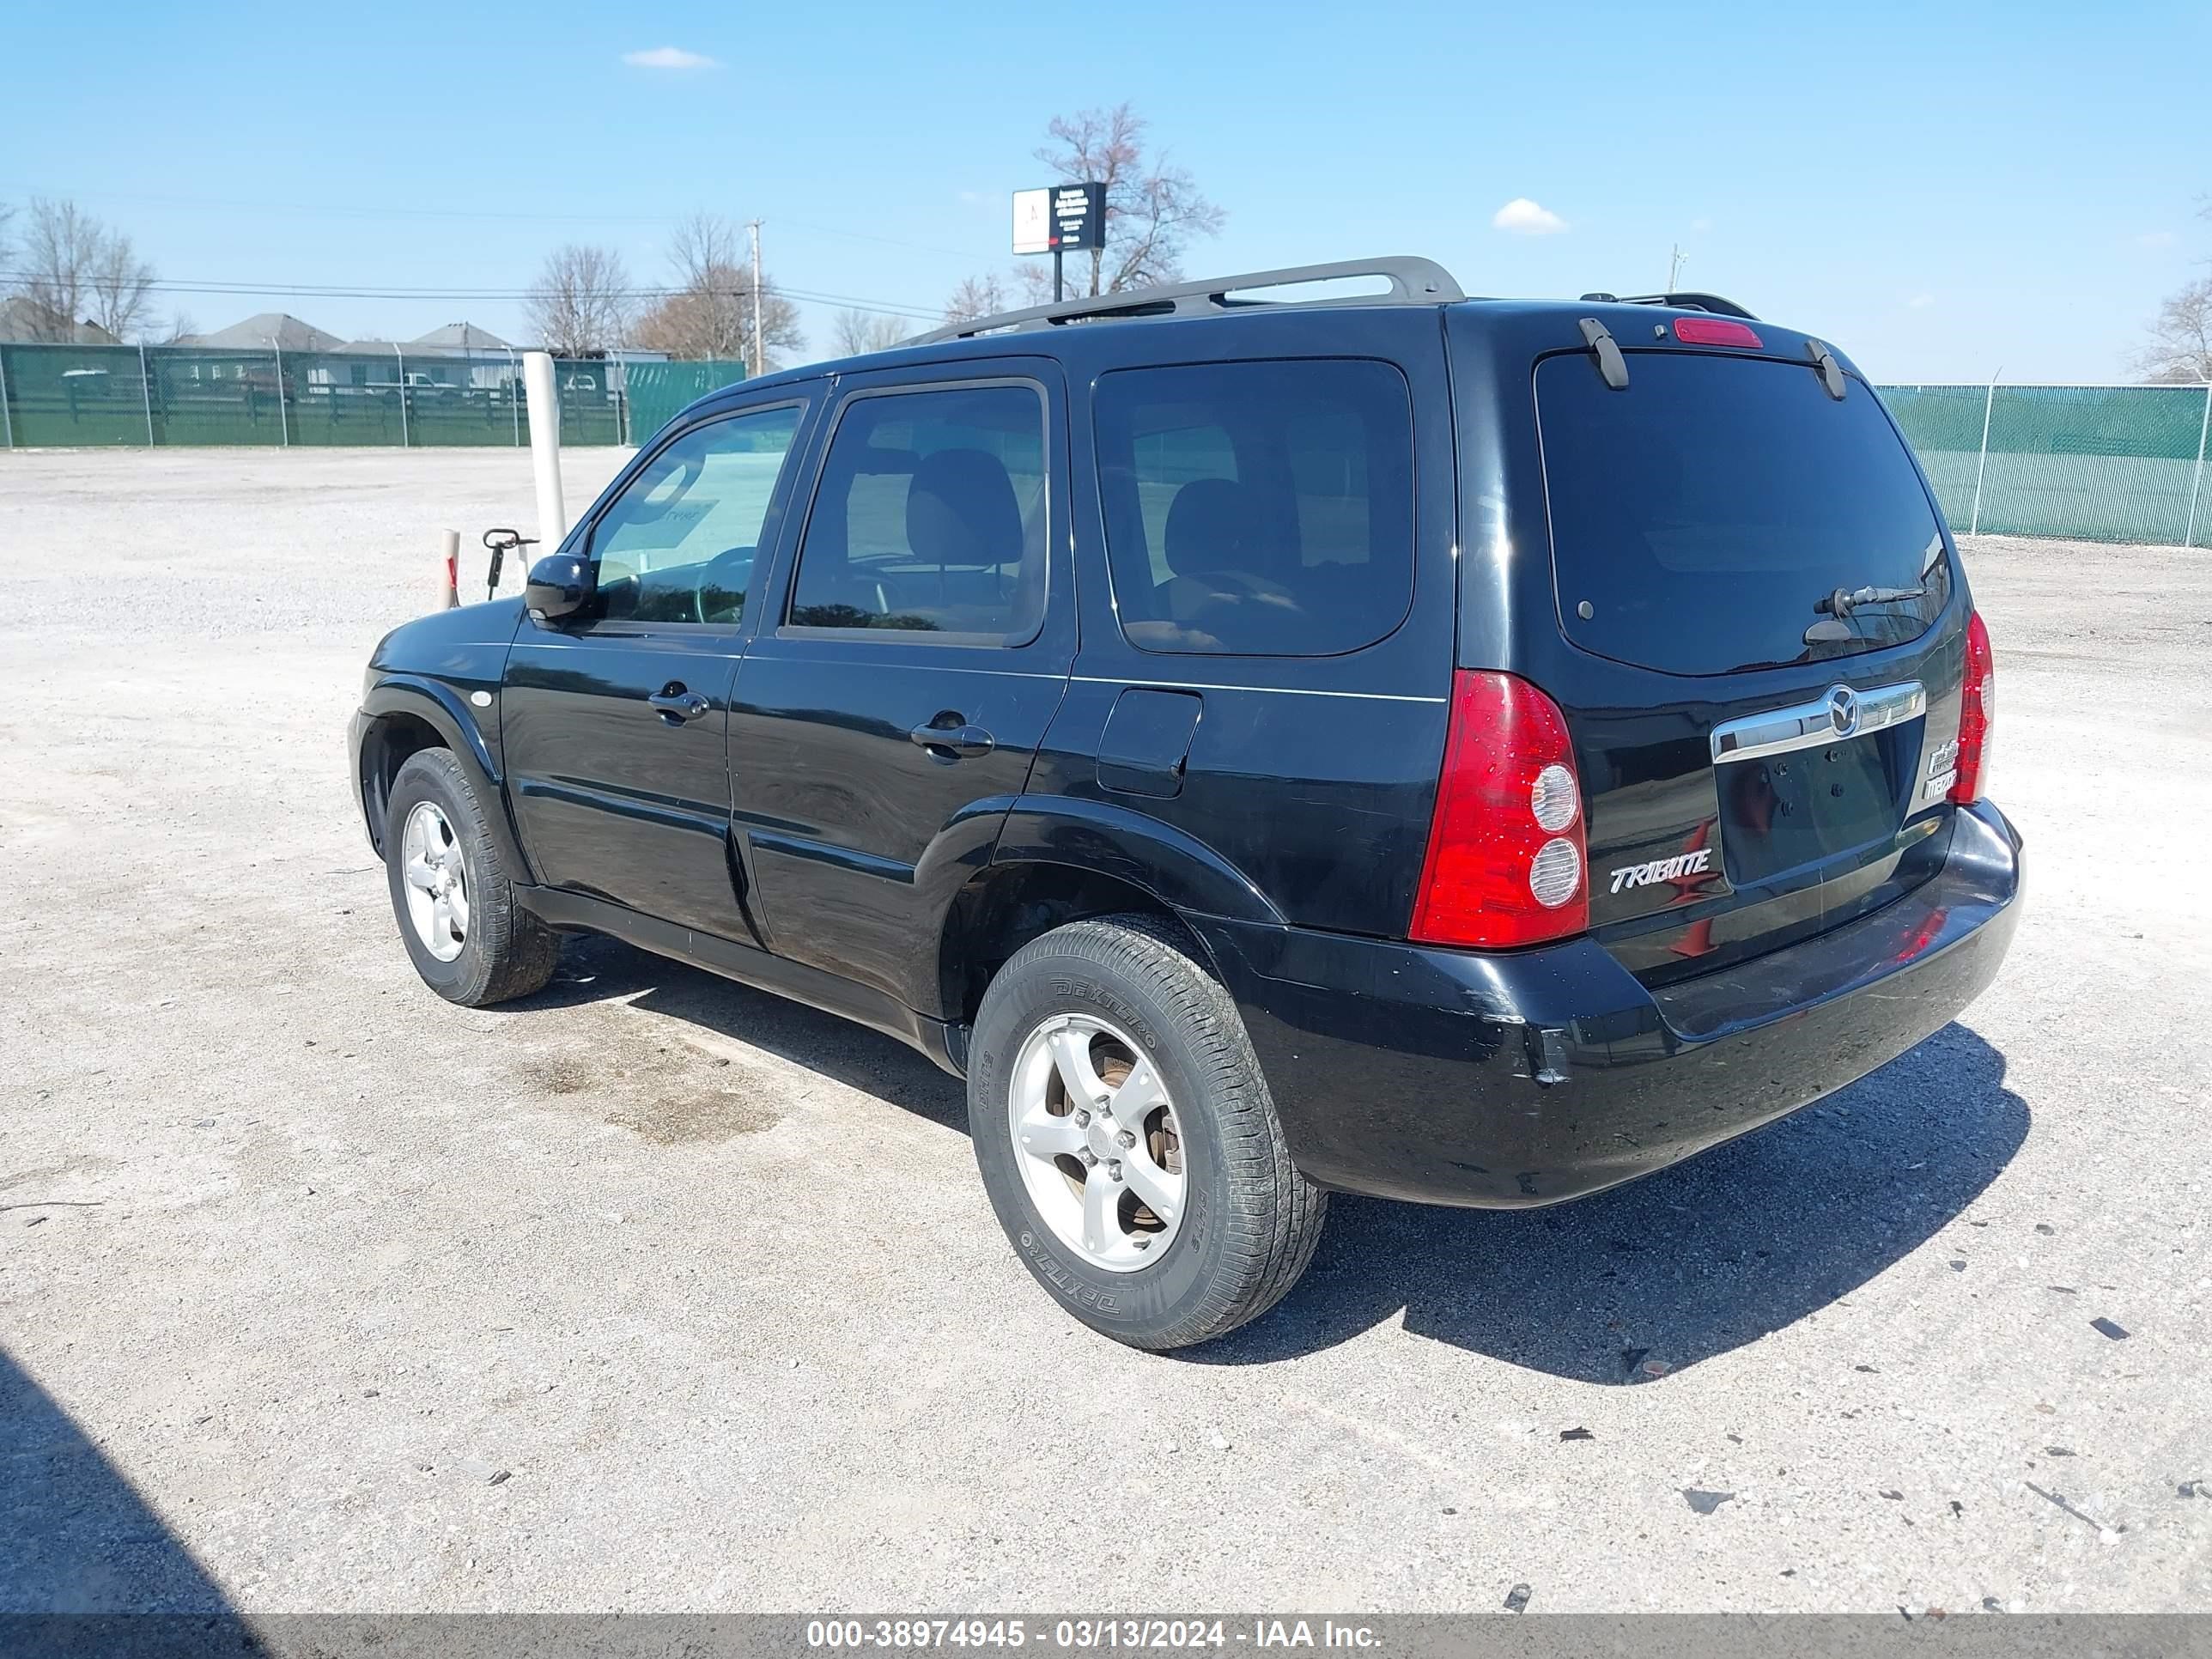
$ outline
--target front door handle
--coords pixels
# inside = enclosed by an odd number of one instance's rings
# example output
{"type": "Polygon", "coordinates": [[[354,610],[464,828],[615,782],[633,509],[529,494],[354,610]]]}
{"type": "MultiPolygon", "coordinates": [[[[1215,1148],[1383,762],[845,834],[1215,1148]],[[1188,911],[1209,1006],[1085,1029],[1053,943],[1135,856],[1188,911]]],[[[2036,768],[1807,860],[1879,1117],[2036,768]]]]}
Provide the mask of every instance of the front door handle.
{"type": "Polygon", "coordinates": [[[708,699],[702,695],[688,691],[680,683],[671,683],[660,692],[648,696],[646,701],[659,714],[665,724],[674,727],[708,714],[711,706],[708,699]]]}
{"type": "Polygon", "coordinates": [[[910,740],[938,757],[947,759],[979,757],[993,751],[995,739],[988,730],[960,720],[959,716],[939,714],[938,722],[915,726],[909,732],[910,740]]]}

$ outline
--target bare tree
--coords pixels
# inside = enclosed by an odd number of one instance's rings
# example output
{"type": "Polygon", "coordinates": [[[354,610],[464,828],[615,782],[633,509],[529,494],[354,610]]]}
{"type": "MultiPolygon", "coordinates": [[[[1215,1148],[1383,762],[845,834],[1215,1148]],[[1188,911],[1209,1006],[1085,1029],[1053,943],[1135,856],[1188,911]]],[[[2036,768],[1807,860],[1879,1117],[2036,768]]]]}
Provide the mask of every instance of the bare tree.
{"type": "Polygon", "coordinates": [[[13,249],[8,228],[15,215],[15,210],[3,204],[0,204],[0,291],[10,285],[5,273],[12,270],[13,249]]]}
{"type": "Polygon", "coordinates": [[[21,258],[20,289],[32,314],[30,325],[34,338],[65,342],[73,339],[78,322],[84,316],[89,272],[100,249],[100,234],[97,222],[80,212],[72,202],[33,198],[21,258]]]}
{"type": "Polygon", "coordinates": [[[963,323],[1007,309],[1005,290],[1000,278],[994,273],[964,278],[948,298],[943,309],[946,323],[963,323]]]}
{"type": "Polygon", "coordinates": [[[149,343],[175,345],[188,343],[198,332],[198,325],[189,313],[180,308],[174,313],[158,339],[149,340],[149,343]]]}
{"type": "Polygon", "coordinates": [[[634,306],[629,275],[618,252],[597,245],[567,244],[549,254],[526,301],[526,316],[538,341],[552,354],[568,358],[600,356],[625,343],[634,306]]]}
{"type": "Polygon", "coordinates": [[[2137,367],[2154,383],[2212,384],[2212,277],[2197,279],[2163,302],[2157,319],[2148,326],[2153,343],[2137,356],[2137,367]]]}
{"type": "MultiPolygon", "coordinates": [[[[2136,356],[2136,367],[2154,383],[2212,384],[2212,277],[2203,277],[2191,283],[2164,301],[2157,318],[2148,328],[2152,343],[2136,356]]],[[[2212,197],[2199,210],[2200,216],[2212,221],[2212,197]]]]}
{"type": "Polygon", "coordinates": [[[80,324],[88,322],[121,339],[151,323],[151,293],[156,276],[152,266],[138,257],[127,234],[107,229],[70,200],[33,199],[19,260],[18,286],[29,312],[35,337],[55,341],[73,340],[80,324]]]}
{"type": "Polygon", "coordinates": [[[1051,143],[1034,153],[1065,182],[1100,181],[1106,188],[1105,248],[1091,253],[1089,293],[1094,296],[1171,281],[1182,275],[1182,258],[1191,239],[1217,235],[1225,222],[1225,211],[1203,197],[1189,172],[1171,163],[1165,151],[1146,154],[1147,120],[1126,102],[1109,109],[1093,109],[1053,119],[1048,130],[1051,143]]]}
{"type": "Polygon", "coordinates": [[[636,343],[683,358],[749,360],[756,326],[760,330],[766,367],[775,368],[776,353],[801,351],[805,342],[796,305],[777,294],[764,275],[757,296],[738,225],[722,216],[699,212],[679,224],[670,242],[669,258],[673,273],[672,292],[641,318],[635,331],[636,343]]]}
{"type": "Polygon", "coordinates": [[[840,310],[833,321],[832,341],[836,356],[853,356],[890,349],[902,343],[915,329],[907,319],[895,316],[853,309],[840,310]]]}
{"type": "Polygon", "coordinates": [[[90,296],[88,319],[119,340],[131,337],[153,321],[151,294],[156,274],[152,265],[137,256],[128,237],[118,231],[100,231],[87,283],[90,296]]]}

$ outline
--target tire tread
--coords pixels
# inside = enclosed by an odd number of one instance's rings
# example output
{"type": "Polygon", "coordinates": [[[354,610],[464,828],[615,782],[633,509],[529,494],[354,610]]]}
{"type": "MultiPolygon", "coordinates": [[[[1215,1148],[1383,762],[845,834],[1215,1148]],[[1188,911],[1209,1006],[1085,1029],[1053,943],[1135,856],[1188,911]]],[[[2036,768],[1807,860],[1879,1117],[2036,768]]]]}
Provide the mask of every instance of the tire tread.
{"type": "Polygon", "coordinates": [[[1328,1194],[1298,1174],[1290,1153],[1261,1066],[1233,1000],[1202,962],[1196,943],[1175,922],[1140,913],[1073,921],[1032,940],[1007,962],[995,986],[1029,964],[1050,957],[1087,958],[1149,988],[1169,1009],[1199,1060],[1228,1172],[1230,1195],[1222,1267],[1196,1307],[1172,1325],[1137,1334],[1109,1328],[1117,1339],[1144,1348],[1165,1350],[1210,1340],[1263,1314],[1286,1293],[1310,1264],[1326,1221],[1328,1194]]]}

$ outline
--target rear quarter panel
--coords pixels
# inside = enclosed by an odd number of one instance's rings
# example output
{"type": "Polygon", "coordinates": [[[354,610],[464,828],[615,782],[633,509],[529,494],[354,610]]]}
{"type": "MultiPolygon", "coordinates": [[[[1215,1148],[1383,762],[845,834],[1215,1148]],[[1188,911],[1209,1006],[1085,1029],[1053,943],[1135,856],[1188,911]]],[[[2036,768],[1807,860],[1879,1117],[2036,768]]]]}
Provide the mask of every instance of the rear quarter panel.
{"type": "Polygon", "coordinates": [[[1453,423],[1439,311],[1406,307],[1143,324],[1069,331],[1062,349],[1071,392],[1081,644],[1068,693],[1038,756],[1025,806],[1048,819],[1050,796],[1113,805],[1201,844],[1291,923],[1354,933],[1401,935],[1411,917],[1441,759],[1452,669],[1456,512],[1453,423]],[[1328,658],[1285,658],[1148,652],[1133,647],[1121,633],[1105,555],[1091,403],[1099,376],[1117,369],[1194,362],[1304,357],[1376,358],[1395,365],[1409,386],[1414,438],[1413,598],[1407,617],[1391,635],[1361,650],[1328,658]],[[1118,788],[1101,776],[1100,744],[1116,701],[1132,687],[1194,694],[1201,705],[1174,795],[1118,788]]]}

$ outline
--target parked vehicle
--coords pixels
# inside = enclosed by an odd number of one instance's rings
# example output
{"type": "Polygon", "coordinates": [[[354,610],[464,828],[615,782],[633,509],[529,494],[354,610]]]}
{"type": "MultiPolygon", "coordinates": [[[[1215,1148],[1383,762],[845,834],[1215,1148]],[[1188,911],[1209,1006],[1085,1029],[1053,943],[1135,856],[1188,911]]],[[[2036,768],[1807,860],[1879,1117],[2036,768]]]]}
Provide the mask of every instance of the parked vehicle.
{"type": "Polygon", "coordinates": [[[394,630],[375,650],[352,732],[354,776],[414,964],[441,995],[474,1006],[544,986],[564,930],[594,930],[853,1018],[908,1042],[965,1080],[981,1179],[1021,1261],[1075,1316],[1121,1341],[1158,1350],[1206,1340],[1267,1309],[1307,1265],[1332,1190],[1484,1207],[1548,1205],[1641,1176],[1794,1110],[1881,1066],[1950,1021],[1995,975],[2020,914],[2021,838],[1984,793],[1994,707],[1990,642],[1926,483],[1873,389],[1834,348],[1707,295],[1472,301],[1434,264],[1402,258],[1181,285],[982,319],[875,356],[749,380],[698,402],[650,441],[514,599],[435,614],[394,630]],[[1355,300],[1254,303],[1240,295],[1361,276],[1389,291],[1355,300]]]}

